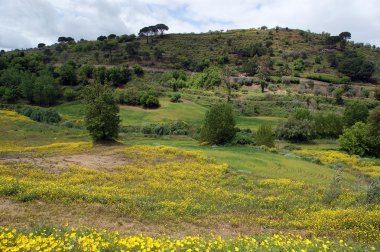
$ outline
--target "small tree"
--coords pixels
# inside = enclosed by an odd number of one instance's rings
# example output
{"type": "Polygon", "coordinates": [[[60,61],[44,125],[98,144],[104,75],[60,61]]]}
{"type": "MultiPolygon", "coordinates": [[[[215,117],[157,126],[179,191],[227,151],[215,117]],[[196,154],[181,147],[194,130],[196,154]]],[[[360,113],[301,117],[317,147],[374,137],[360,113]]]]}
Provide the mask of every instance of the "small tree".
{"type": "Polygon", "coordinates": [[[377,106],[371,113],[368,119],[369,134],[369,138],[370,154],[375,156],[380,157],[380,106],[377,106]]]}
{"type": "Polygon", "coordinates": [[[201,136],[200,138],[202,142],[207,142],[210,144],[222,144],[230,142],[234,137],[236,133],[235,127],[235,123],[236,124],[231,104],[218,104],[211,107],[209,111],[206,112],[205,118],[203,126],[201,130],[201,136]]]}
{"type": "Polygon", "coordinates": [[[254,136],[255,141],[256,145],[260,146],[264,145],[268,147],[274,147],[274,137],[271,125],[262,124],[264,125],[260,125],[257,131],[254,136]]]}
{"type": "Polygon", "coordinates": [[[84,95],[85,107],[85,115],[84,119],[86,127],[94,141],[105,140],[110,140],[114,139],[118,136],[120,120],[118,115],[119,109],[114,98],[113,90],[107,85],[102,85],[96,82],[86,87],[85,87],[83,95],[84,95]]]}

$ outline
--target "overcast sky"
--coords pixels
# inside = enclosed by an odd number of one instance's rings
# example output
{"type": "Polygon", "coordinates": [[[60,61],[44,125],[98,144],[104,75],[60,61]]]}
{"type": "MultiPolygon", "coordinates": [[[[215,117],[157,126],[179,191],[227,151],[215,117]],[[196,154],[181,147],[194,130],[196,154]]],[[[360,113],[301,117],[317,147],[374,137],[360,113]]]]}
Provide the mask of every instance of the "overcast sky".
{"type": "Polygon", "coordinates": [[[76,39],[95,39],[100,35],[107,35],[113,33],[118,35],[125,34],[138,33],[139,29],[145,26],[161,23],[168,25],[171,33],[196,32],[206,32],[210,30],[215,30],[241,28],[255,28],[265,25],[272,28],[278,25],[282,27],[298,28],[318,33],[324,31],[335,35],[343,31],[350,31],[355,42],[367,42],[380,46],[380,0],[245,0],[179,0],[175,1],[167,0],[27,0],[0,0],[0,48],[7,49],[36,47],[39,42],[50,44],[55,43],[59,36],[70,36],[76,39]]]}

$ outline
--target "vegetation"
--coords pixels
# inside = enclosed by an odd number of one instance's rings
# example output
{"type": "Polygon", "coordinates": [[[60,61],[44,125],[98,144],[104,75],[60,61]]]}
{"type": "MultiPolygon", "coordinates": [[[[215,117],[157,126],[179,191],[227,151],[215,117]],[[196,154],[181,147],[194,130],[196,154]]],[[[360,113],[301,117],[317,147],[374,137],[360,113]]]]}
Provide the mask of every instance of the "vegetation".
{"type": "Polygon", "coordinates": [[[231,104],[217,104],[210,108],[210,110],[206,112],[204,123],[202,127],[201,134],[200,138],[202,142],[206,142],[209,144],[224,144],[230,142],[234,138],[235,134],[235,124],[236,124],[231,104]]]}
{"type": "Polygon", "coordinates": [[[0,127],[3,133],[0,139],[0,199],[3,210],[0,231],[0,250],[48,250],[50,245],[67,250],[198,250],[264,251],[301,250],[314,251],[378,250],[380,239],[379,186],[380,166],[380,105],[378,91],[380,49],[350,41],[351,34],[347,31],[334,35],[278,27],[243,30],[213,31],[200,34],[163,34],[168,28],[164,24],[142,28],[140,34],[102,35],[95,41],[76,40],[69,37],[59,37],[59,43],[28,50],[17,50],[0,53],[0,127]],[[116,140],[117,144],[104,143],[95,145],[90,141],[116,140]]]}
{"type": "Polygon", "coordinates": [[[110,140],[114,139],[118,136],[119,130],[119,125],[120,121],[118,113],[119,113],[119,109],[114,99],[113,93],[111,89],[107,85],[103,85],[99,83],[95,83],[86,87],[86,88],[83,94],[85,103],[85,115],[84,120],[86,127],[89,132],[91,136],[95,141],[104,140],[110,140]]]}

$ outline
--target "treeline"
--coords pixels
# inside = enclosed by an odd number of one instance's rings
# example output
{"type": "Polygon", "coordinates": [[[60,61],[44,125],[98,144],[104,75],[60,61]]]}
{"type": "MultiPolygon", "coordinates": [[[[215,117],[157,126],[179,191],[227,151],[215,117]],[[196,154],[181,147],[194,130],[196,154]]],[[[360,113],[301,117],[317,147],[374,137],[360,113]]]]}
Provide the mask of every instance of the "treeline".
{"type": "Polygon", "coordinates": [[[60,99],[73,100],[79,95],[79,90],[90,83],[96,81],[102,84],[107,83],[115,87],[119,87],[130,81],[133,75],[141,76],[145,73],[140,66],[135,66],[132,70],[127,66],[119,66],[110,68],[100,67],[95,67],[92,65],[77,65],[74,61],[69,61],[59,66],[54,67],[43,63],[43,58],[40,54],[32,53],[17,52],[10,54],[6,54],[0,55],[0,103],[10,103],[25,102],[32,104],[44,106],[48,106],[56,104],[60,99]]]}

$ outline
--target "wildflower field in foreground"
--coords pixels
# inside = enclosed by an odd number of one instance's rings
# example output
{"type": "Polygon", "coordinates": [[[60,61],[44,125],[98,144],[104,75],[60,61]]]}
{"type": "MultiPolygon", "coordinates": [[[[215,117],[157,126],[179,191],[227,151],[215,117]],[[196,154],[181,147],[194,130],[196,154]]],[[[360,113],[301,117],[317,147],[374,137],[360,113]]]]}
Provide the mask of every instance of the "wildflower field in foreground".
{"type": "Polygon", "coordinates": [[[225,239],[213,236],[207,239],[199,236],[189,236],[182,238],[175,239],[168,237],[150,237],[145,235],[125,236],[120,235],[116,232],[99,231],[85,228],[75,229],[38,228],[30,232],[22,232],[16,229],[0,228],[0,251],[8,252],[19,251],[232,251],[329,251],[359,251],[361,250],[374,251],[378,249],[375,245],[357,245],[341,240],[330,240],[326,238],[320,239],[315,237],[305,238],[299,235],[287,234],[276,234],[265,237],[257,237],[241,236],[229,239],[225,239]]]}
{"type": "Polygon", "coordinates": [[[7,131],[0,140],[0,204],[0,227],[0,251],[25,251],[28,244],[33,251],[49,249],[79,251],[83,250],[104,251],[124,250],[129,251],[158,250],[207,251],[229,250],[233,251],[262,250],[287,251],[293,249],[297,251],[322,251],[330,249],[338,251],[355,250],[376,250],[380,241],[380,204],[365,202],[368,185],[367,179],[377,177],[378,164],[336,151],[306,150],[293,153],[299,158],[245,148],[246,153],[242,156],[242,149],[220,148],[215,151],[211,148],[204,151],[196,143],[192,148],[197,150],[186,150],[163,146],[95,146],[83,136],[80,129],[67,129],[63,134],[60,126],[39,124],[15,113],[0,111],[0,126],[7,131]],[[326,203],[326,195],[331,191],[330,182],[335,172],[334,165],[345,166],[342,172],[342,183],[338,193],[326,203]],[[77,228],[84,223],[76,222],[94,208],[95,214],[89,228],[77,228]],[[60,228],[30,228],[38,226],[61,227],[67,222],[76,229],[60,228]],[[320,160],[317,164],[300,160],[299,156],[320,160]],[[136,223],[136,230],[127,226],[119,226],[118,222],[127,224],[136,223]],[[74,158],[89,161],[90,165],[85,162],[69,162],[74,158]],[[224,238],[209,236],[215,231],[224,238]],[[91,227],[110,230],[99,232],[91,227]],[[165,227],[159,232],[154,232],[156,227],[165,227]],[[255,155],[258,159],[249,159],[248,155],[255,155]],[[238,232],[249,237],[237,237],[238,232]],[[303,165],[313,164],[306,169],[303,165]],[[230,155],[231,159],[220,157],[230,155]],[[243,162],[245,166],[236,165],[243,162]],[[165,233],[169,236],[159,236],[165,233]]]}

